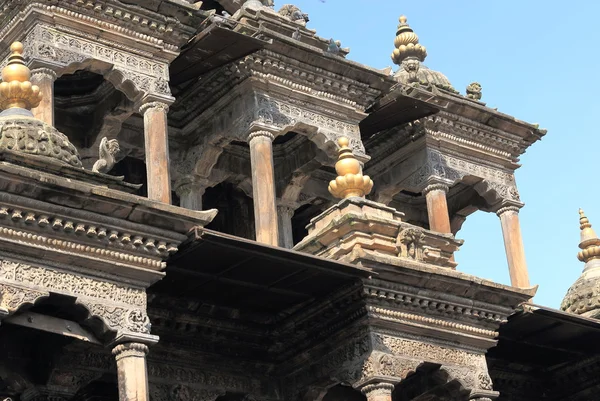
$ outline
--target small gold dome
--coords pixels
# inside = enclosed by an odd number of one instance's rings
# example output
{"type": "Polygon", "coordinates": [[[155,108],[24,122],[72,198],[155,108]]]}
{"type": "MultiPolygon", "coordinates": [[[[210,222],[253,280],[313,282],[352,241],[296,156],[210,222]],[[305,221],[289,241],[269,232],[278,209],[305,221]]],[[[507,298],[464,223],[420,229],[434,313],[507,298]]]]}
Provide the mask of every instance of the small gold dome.
{"type": "Polygon", "coordinates": [[[331,194],[335,197],[343,199],[353,197],[363,197],[370,193],[373,186],[373,182],[369,176],[363,176],[360,162],[355,158],[349,145],[349,139],[345,137],[339,137],[338,142],[340,147],[338,161],[335,166],[336,171],[338,175],[335,180],[330,181],[328,189],[331,194]]]}
{"type": "Polygon", "coordinates": [[[37,107],[42,99],[42,95],[38,86],[34,85],[29,81],[31,76],[29,68],[25,65],[23,57],[23,45],[19,42],[15,42],[9,47],[12,53],[9,58],[7,66],[2,71],[2,83],[0,83],[0,109],[18,108],[29,109],[37,107]]]}

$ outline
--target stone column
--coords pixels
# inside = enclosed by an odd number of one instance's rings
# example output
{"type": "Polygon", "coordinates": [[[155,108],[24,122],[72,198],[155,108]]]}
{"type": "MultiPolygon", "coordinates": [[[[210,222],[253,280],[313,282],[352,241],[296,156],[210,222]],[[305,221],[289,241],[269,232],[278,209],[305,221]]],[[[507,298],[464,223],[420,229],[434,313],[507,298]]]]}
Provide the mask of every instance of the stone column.
{"type": "Polygon", "coordinates": [[[119,401],[149,401],[148,380],[146,365],[146,356],[148,352],[148,348],[145,344],[133,343],[125,343],[115,346],[112,352],[116,360],[118,381],[119,401]]]}
{"type": "Polygon", "coordinates": [[[446,184],[438,183],[434,183],[427,186],[423,191],[423,193],[426,197],[427,208],[430,230],[442,233],[451,233],[451,228],[447,203],[446,196],[450,188],[446,184]]]}
{"type": "Polygon", "coordinates": [[[277,246],[279,241],[277,212],[276,208],[272,143],[274,136],[270,133],[266,131],[257,131],[251,133],[248,138],[250,149],[250,154],[252,173],[253,196],[254,210],[256,241],[270,245],[277,246]]]}
{"type": "Polygon", "coordinates": [[[202,198],[205,192],[206,187],[197,182],[193,181],[185,182],[178,185],[176,189],[176,192],[180,199],[180,206],[184,208],[192,210],[201,211],[202,209],[202,198]]]}
{"type": "Polygon", "coordinates": [[[169,204],[171,203],[171,195],[169,165],[169,156],[167,116],[169,105],[163,102],[150,102],[143,104],[140,108],[140,112],[144,118],[145,153],[147,177],[148,198],[154,200],[169,204]]]}
{"type": "Polygon", "coordinates": [[[57,76],[55,72],[49,68],[38,68],[31,71],[31,82],[39,87],[42,94],[42,99],[38,107],[31,109],[34,117],[54,127],[54,83],[57,78],[57,76]]]}
{"type": "Polygon", "coordinates": [[[285,205],[278,205],[277,208],[278,219],[279,223],[278,227],[279,231],[279,246],[289,249],[293,248],[293,237],[292,218],[294,214],[295,210],[293,207],[285,205]]]}
{"type": "Polygon", "coordinates": [[[361,392],[365,395],[368,401],[392,401],[392,393],[394,389],[394,385],[390,383],[381,382],[377,383],[369,384],[361,388],[361,392]]]}
{"type": "Polygon", "coordinates": [[[530,286],[520,226],[519,219],[519,207],[515,206],[506,206],[498,209],[497,214],[500,218],[508,264],[510,277],[512,286],[522,288],[526,288],[530,286]]]}

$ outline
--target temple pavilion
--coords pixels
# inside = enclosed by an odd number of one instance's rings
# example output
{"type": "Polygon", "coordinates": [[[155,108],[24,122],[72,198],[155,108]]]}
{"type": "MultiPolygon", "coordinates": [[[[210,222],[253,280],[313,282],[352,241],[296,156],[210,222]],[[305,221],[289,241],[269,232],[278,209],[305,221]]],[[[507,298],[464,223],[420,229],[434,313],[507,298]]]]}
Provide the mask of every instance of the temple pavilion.
{"type": "Polygon", "coordinates": [[[324,38],[308,26],[309,16],[293,4],[276,4],[271,0],[0,0],[0,280],[0,393],[5,401],[565,401],[600,401],[600,241],[584,212],[580,211],[582,275],[566,294],[560,311],[532,303],[537,287],[529,281],[519,219],[522,202],[514,177],[521,155],[546,134],[545,130],[486,106],[479,82],[457,91],[445,75],[426,66],[427,51],[404,15],[390,31],[390,48],[397,70],[381,70],[349,60],[349,49],[333,38],[324,38]],[[504,285],[461,272],[454,256],[463,243],[459,231],[466,218],[476,211],[496,213],[502,230],[511,285],[504,285]]]}

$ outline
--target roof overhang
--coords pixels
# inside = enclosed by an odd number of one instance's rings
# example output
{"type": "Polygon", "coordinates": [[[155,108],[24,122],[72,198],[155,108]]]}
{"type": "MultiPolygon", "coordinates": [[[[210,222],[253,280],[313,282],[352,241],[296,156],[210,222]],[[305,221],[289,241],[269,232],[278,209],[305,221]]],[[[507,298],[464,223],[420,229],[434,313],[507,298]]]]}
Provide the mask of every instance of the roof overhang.
{"type": "Polygon", "coordinates": [[[325,297],[329,294],[360,279],[374,275],[372,271],[364,268],[282,248],[265,245],[257,242],[201,228],[192,230],[189,239],[167,263],[166,277],[151,288],[150,292],[157,294],[169,294],[209,304],[242,310],[248,310],[269,315],[276,315],[299,306],[325,297]]]}
{"type": "Polygon", "coordinates": [[[364,140],[381,131],[437,113],[441,109],[430,102],[436,97],[427,91],[413,87],[398,84],[386,95],[380,99],[368,110],[370,113],[360,124],[361,137],[364,140]]]}
{"type": "Polygon", "coordinates": [[[202,75],[231,62],[240,59],[265,47],[269,42],[233,31],[216,23],[212,23],[196,35],[183,49],[179,57],[170,64],[170,81],[172,85],[177,85],[202,75]]]}

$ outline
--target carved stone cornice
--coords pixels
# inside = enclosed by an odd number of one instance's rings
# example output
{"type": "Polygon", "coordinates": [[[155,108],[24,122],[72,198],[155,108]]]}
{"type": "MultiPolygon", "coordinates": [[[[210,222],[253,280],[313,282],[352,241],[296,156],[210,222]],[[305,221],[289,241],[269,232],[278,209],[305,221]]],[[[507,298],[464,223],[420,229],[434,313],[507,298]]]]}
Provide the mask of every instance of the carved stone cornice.
{"type": "MultiPolygon", "coordinates": [[[[50,4],[35,2],[20,4],[24,2],[13,2],[12,6],[5,9],[10,11],[11,18],[4,19],[10,22],[1,28],[2,37],[9,35],[16,25],[28,19],[32,14],[53,15],[59,18],[67,18],[71,23],[95,26],[102,30],[119,33],[125,37],[129,37],[142,43],[147,43],[157,47],[162,47],[166,51],[174,52],[194,34],[196,25],[187,26],[172,16],[166,15],[165,11],[180,8],[187,8],[182,5],[173,5],[161,8],[162,14],[144,8],[117,2],[84,1],[78,0],[68,0],[50,4]]],[[[184,16],[186,12],[193,11],[189,9],[182,12],[176,13],[178,17],[184,16]]]]}

